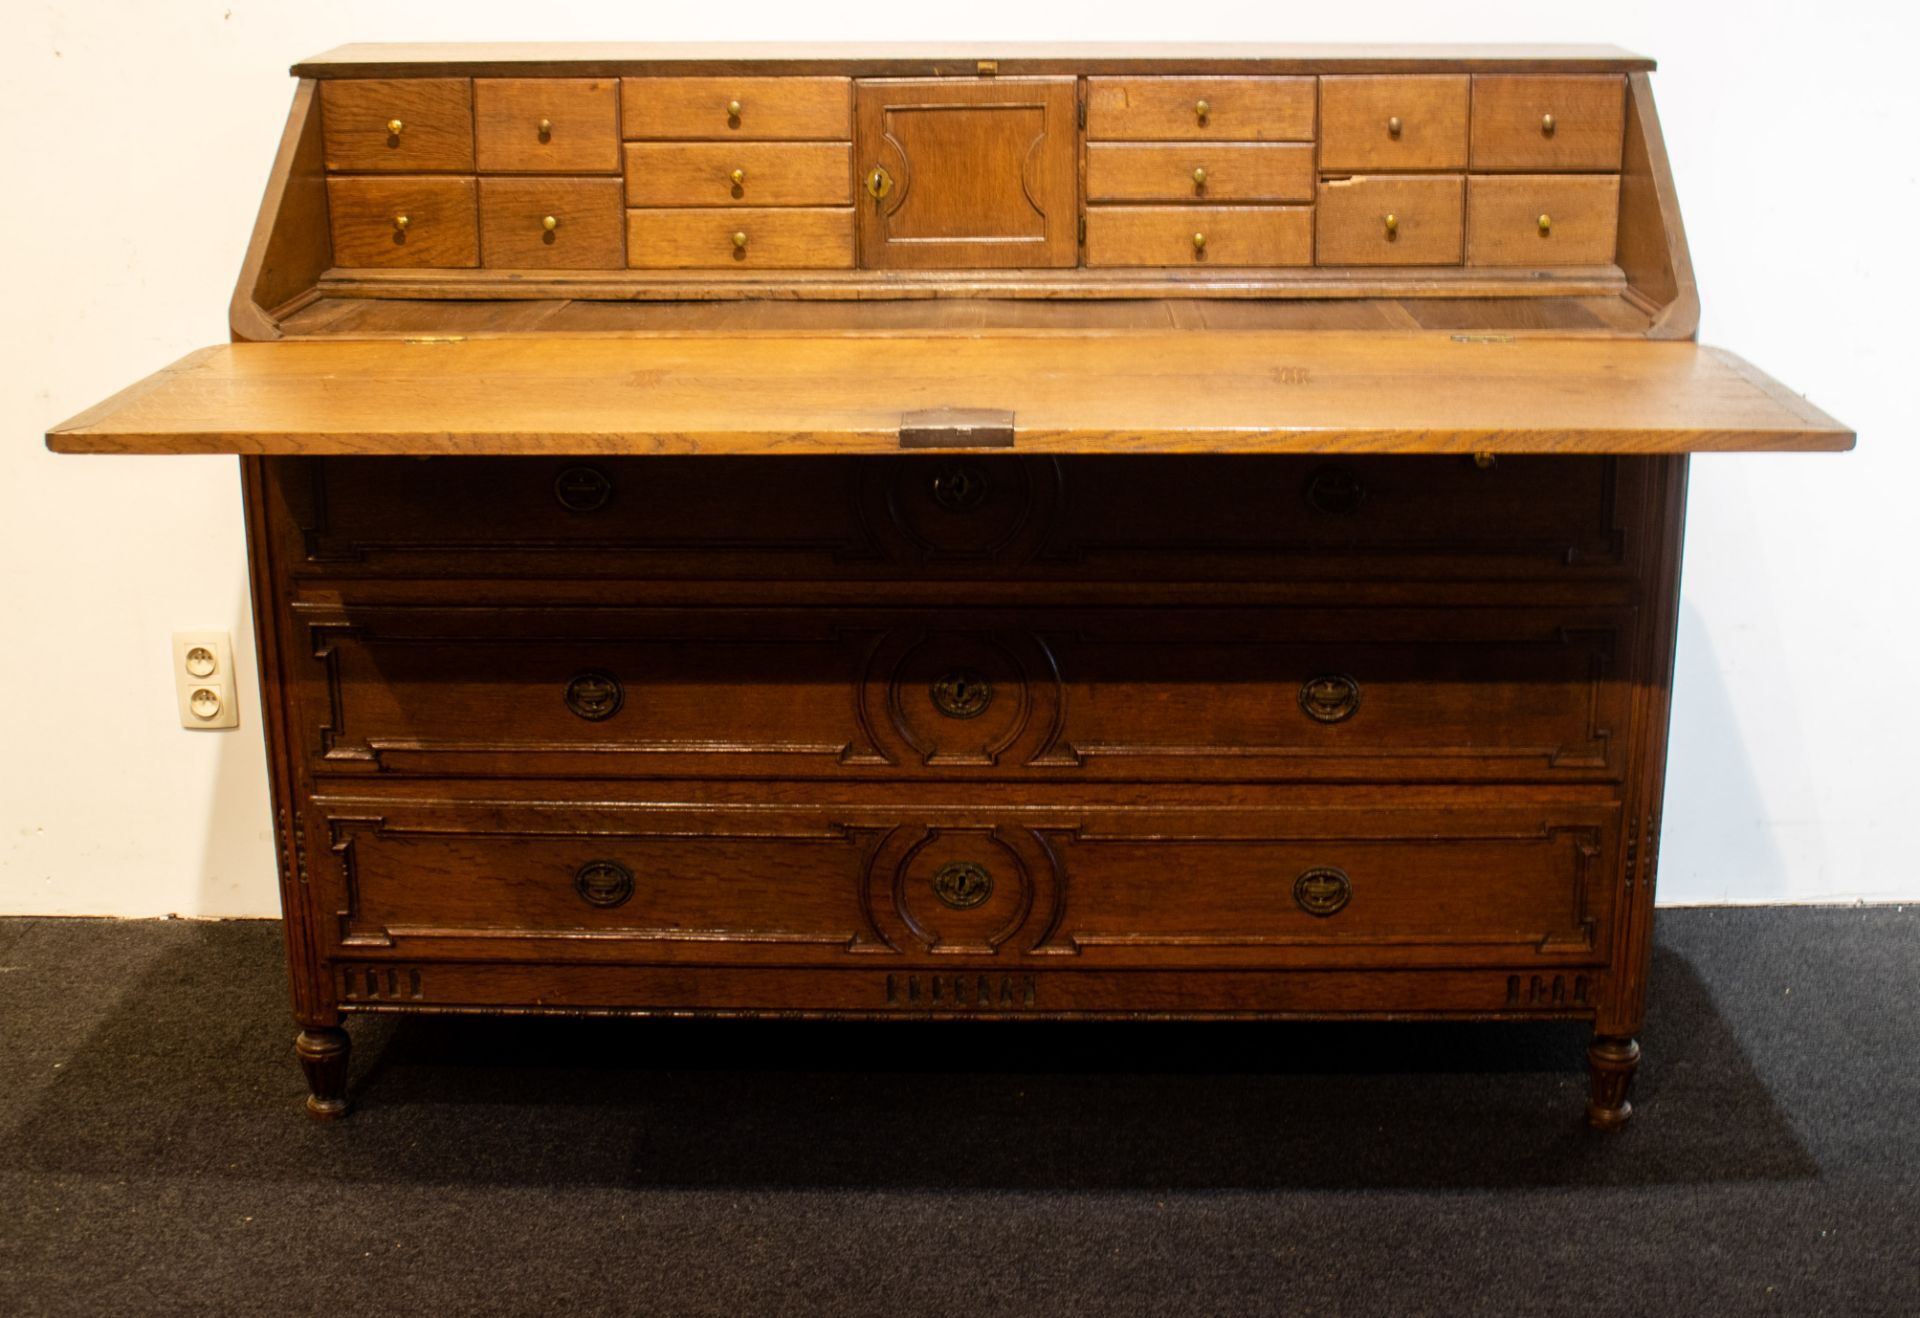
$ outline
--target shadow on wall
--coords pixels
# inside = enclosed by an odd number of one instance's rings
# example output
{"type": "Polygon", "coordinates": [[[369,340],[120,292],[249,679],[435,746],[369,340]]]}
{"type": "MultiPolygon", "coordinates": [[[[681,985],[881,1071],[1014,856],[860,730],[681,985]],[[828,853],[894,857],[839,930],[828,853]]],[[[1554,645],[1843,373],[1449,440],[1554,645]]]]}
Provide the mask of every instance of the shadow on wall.
{"type": "Polygon", "coordinates": [[[1756,776],[1714,641],[1699,610],[1683,596],[1679,619],[1669,762],[1662,819],[1657,900],[1665,904],[1694,904],[1738,900],[1768,900],[1789,892],[1788,868],[1765,824],[1769,811],[1756,776]]]}

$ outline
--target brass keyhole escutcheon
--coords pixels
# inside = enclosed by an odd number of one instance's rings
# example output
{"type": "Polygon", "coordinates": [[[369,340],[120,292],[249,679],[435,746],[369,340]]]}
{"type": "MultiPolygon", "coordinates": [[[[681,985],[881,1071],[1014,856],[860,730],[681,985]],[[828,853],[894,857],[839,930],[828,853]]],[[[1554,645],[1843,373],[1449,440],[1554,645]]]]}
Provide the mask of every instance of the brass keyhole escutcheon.
{"type": "Polygon", "coordinates": [[[993,700],[994,689],[990,680],[970,669],[954,669],[935,678],[930,685],[930,697],[941,714],[952,719],[971,719],[985,712],[993,700]]]}
{"type": "Polygon", "coordinates": [[[957,910],[971,909],[985,902],[991,894],[993,886],[992,876],[984,866],[972,861],[956,861],[941,866],[932,877],[931,885],[937,898],[946,905],[957,910]]]}
{"type": "Polygon", "coordinates": [[[1304,683],[1298,696],[1300,707],[1309,717],[1320,723],[1331,724],[1342,722],[1352,717],[1358,710],[1360,703],[1360,690],[1353,678],[1339,674],[1327,674],[1312,678],[1304,683]]]}
{"type": "Polygon", "coordinates": [[[634,890],[634,877],[631,871],[615,860],[600,859],[587,862],[578,868],[574,878],[574,886],[581,899],[590,905],[603,908],[617,907],[631,898],[634,890]]]}
{"type": "Polygon", "coordinates": [[[613,482],[600,469],[590,466],[573,466],[561,471],[554,481],[554,495],[561,506],[573,512],[592,512],[604,507],[613,493],[613,482]]]}
{"type": "Polygon", "coordinates": [[[1304,494],[1309,505],[1320,512],[1343,516],[1355,513],[1367,497],[1365,487],[1349,468],[1338,466],[1326,466],[1317,469],[1309,475],[1304,494]]]}
{"type": "Polygon", "coordinates": [[[592,722],[605,721],[618,713],[624,702],[623,686],[612,674],[599,670],[588,670],[574,676],[565,688],[564,698],[569,710],[581,719],[592,722]]]}
{"type": "Polygon", "coordinates": [[[875,166],[866,174],[865,187],[870,196],[877,201],[887,197],[893,186],[893,180],[890,174],[884,167],[875,166]]]}
{"type": "Polygon", "coordinates": [[[1345,872],[1335,867],[1322,866],[1308,869],[1298,876],[1293,886],[1293,894],[1297,904],[1310,915],[1323,918],[1336,914],[1350,902],[1352,895],[1352,881],[1345,872]]]}
{"type": "Polygon", "coordinates": [[[931,482],[931,496],[936,504],[950,512],[963,512],[975,508],[984,500],[988,489],[988,478],[978,467],[963,463],[943,464],[935,473],[931,482]]]}

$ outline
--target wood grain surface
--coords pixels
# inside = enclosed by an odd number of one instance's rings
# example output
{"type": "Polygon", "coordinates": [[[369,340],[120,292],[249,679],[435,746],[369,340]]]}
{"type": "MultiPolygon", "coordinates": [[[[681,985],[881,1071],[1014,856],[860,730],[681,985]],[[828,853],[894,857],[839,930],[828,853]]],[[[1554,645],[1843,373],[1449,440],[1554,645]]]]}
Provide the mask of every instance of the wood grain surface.
{"type": "Polygon", "coordinates": [[[902,413],[941,406],[996,407],[1014,412],[1017,450],[1049,452],[1672,452],[1849,448],[1852,432],[1729,353],[1685,343],[1342,332],[1212,334],[1168,333],[843,336],[801,334],[464,340],[404,343],[341,340],[228,345],[203,349],[50,432],[55,451],[254,454],[773,453],[896,452],[902,413]]]}

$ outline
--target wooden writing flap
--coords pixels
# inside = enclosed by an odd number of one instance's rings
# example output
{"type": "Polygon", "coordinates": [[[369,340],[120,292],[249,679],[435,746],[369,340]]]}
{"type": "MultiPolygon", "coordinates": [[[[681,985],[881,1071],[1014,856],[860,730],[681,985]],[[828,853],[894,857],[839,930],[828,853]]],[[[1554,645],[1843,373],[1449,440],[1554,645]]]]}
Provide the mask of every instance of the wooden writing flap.
{"type": "Polygon", "coordinates": [[[1682,342],[1325,332],[1193,332],[846,335],[775,333],[602,338],[552,336],[420,341],[292,341],[207,347],[51,431],[47,444],[57,452],[425,455],[898,453],[904,413],[965,405],[1013,412],[1017,451],[1057,453],[1145,452],[1648,453],[1851,448],[1852,432],[1731,353],[1682,342]]]}

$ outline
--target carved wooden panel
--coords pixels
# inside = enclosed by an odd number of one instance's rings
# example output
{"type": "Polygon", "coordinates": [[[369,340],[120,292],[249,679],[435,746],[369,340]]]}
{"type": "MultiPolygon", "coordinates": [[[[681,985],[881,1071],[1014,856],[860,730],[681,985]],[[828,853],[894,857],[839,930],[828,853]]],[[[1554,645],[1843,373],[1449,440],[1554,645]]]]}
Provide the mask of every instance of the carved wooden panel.
{"type": "Polygon", "coordinates": [[[1077,143],[1075,78],[1006,78],[974,82],[946,80],[860,80],[856,85],[856,157],[865,192],[858,200],[861,265],[870,268],[959,268],[1070,267],[1076,263],[1077,143]]]}

